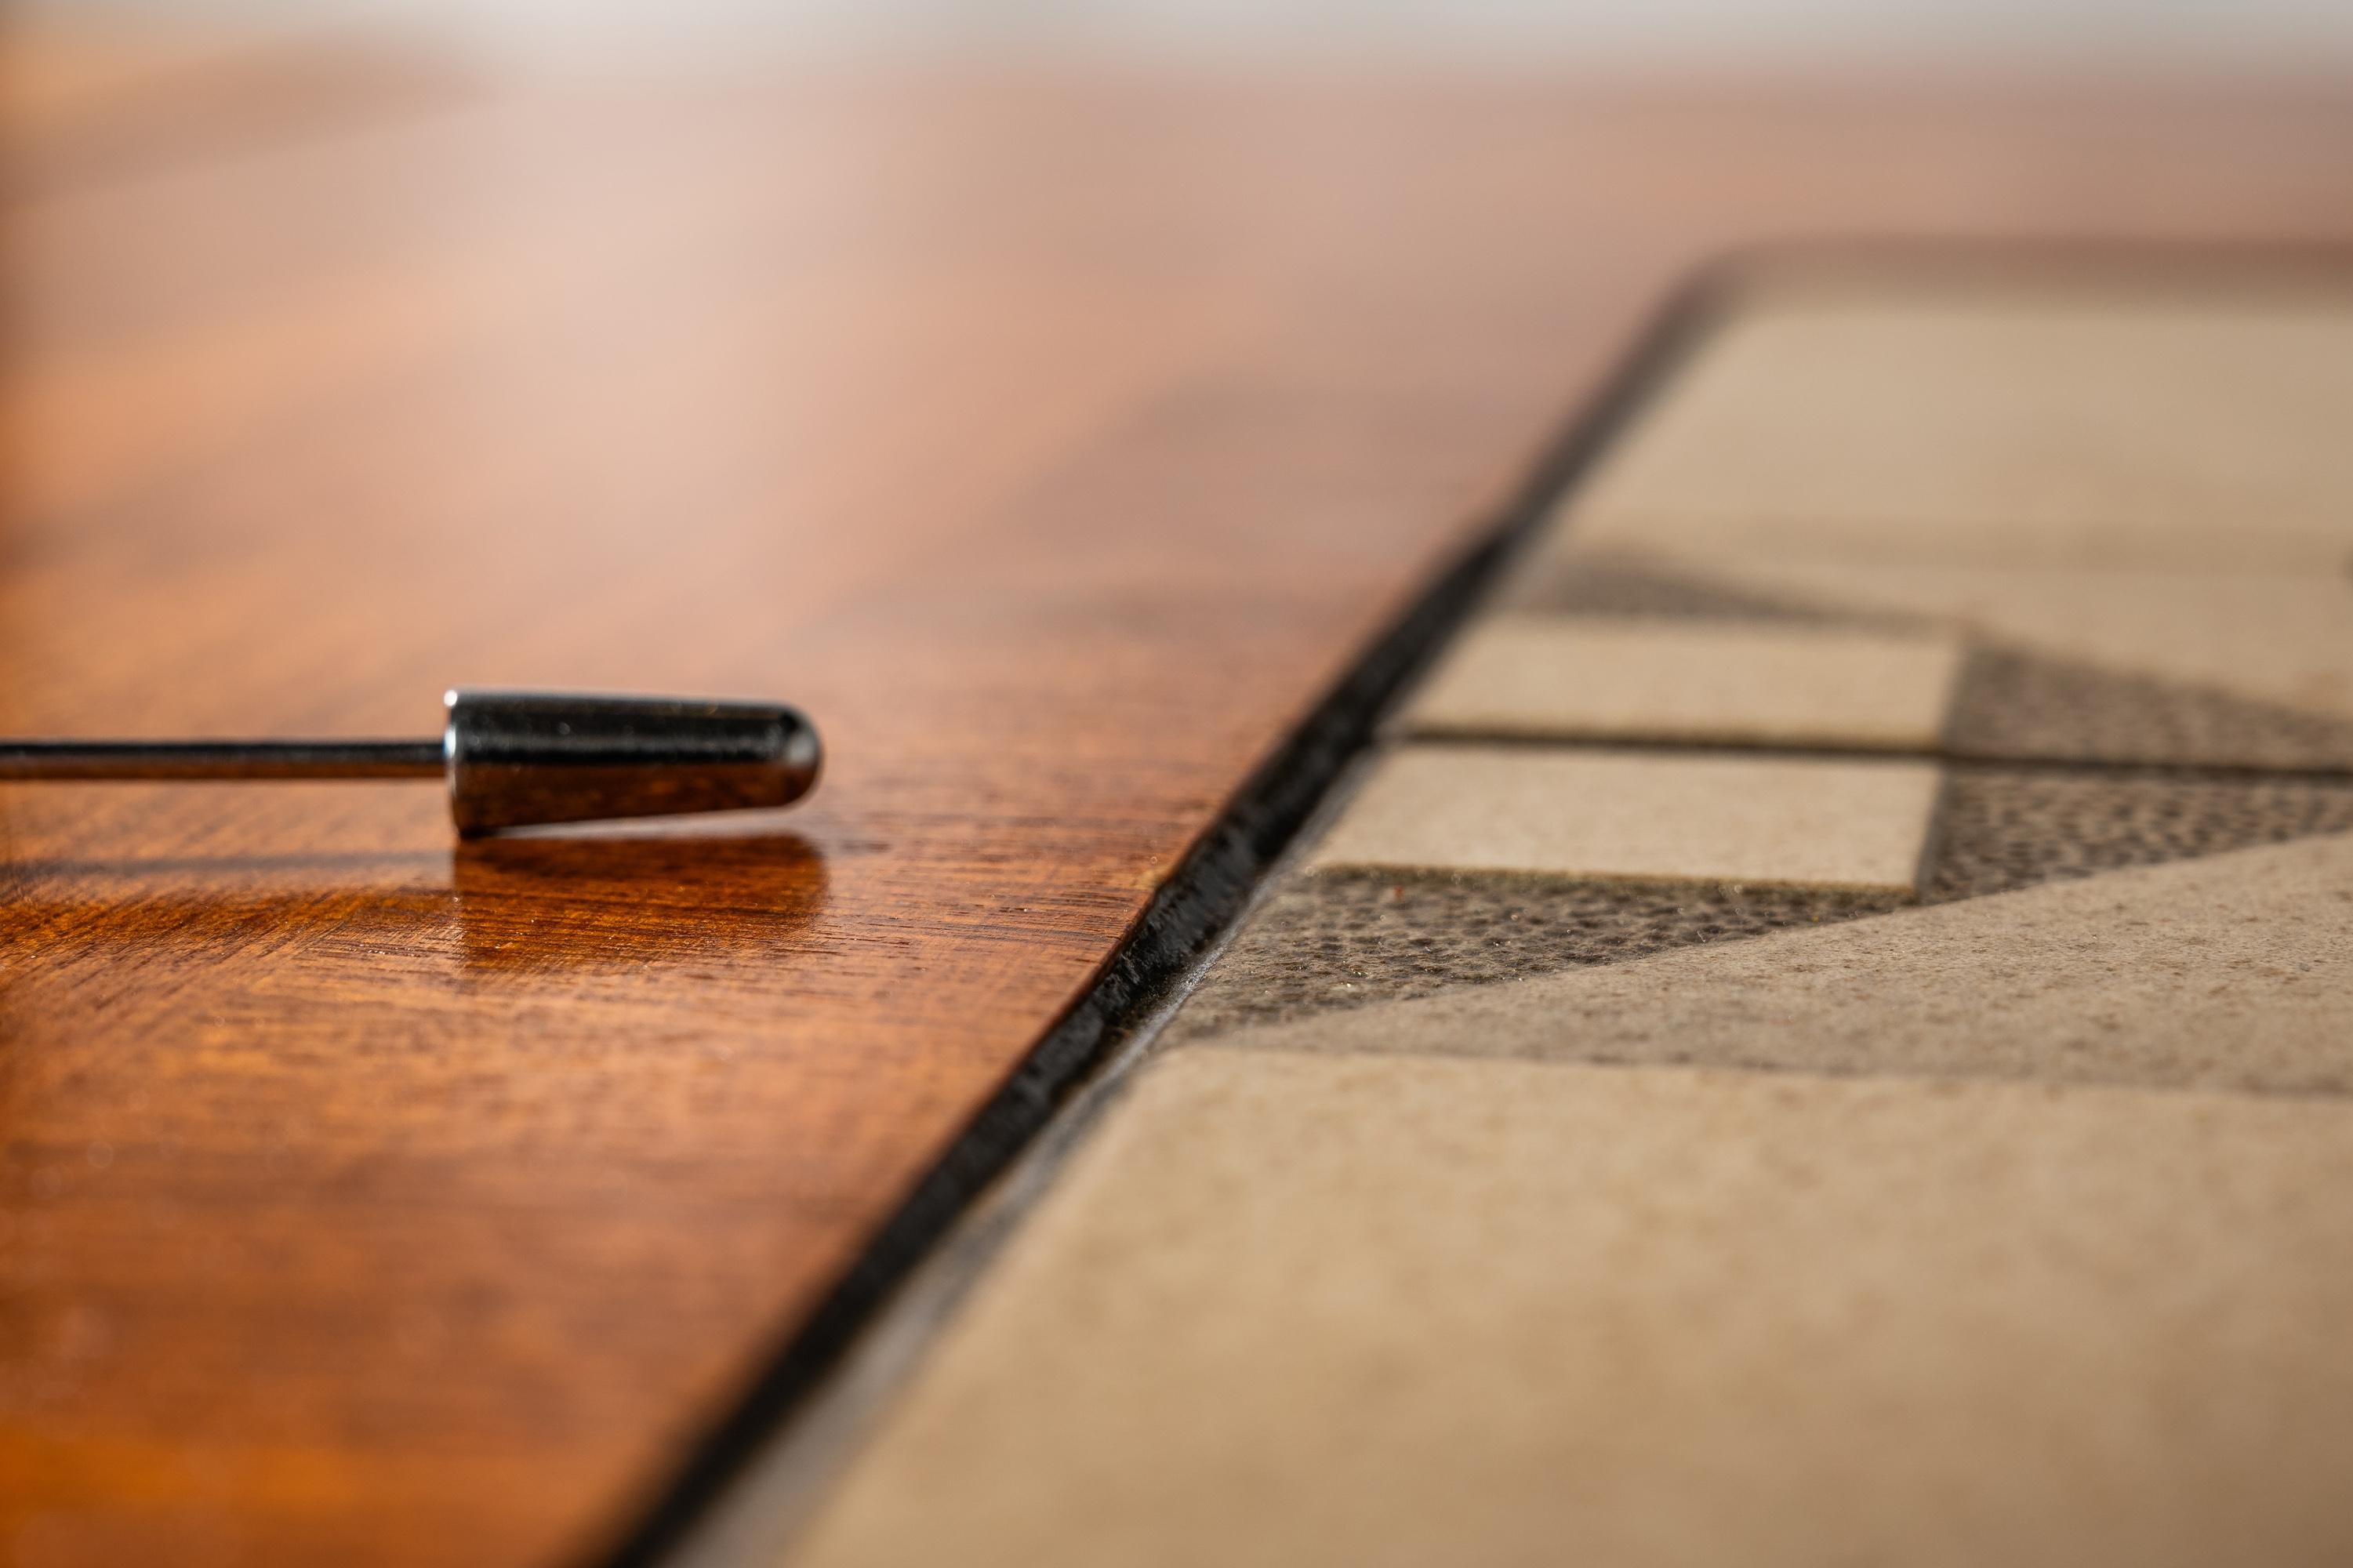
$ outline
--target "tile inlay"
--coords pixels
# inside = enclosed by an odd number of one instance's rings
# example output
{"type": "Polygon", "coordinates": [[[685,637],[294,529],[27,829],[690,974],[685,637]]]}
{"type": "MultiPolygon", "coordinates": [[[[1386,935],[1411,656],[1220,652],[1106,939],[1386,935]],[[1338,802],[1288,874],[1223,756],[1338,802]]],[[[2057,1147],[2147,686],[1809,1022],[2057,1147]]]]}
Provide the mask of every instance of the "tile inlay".
{"type": "Polygon", "coordinates": [[[1315,1016],[1215,1036],[1212,1045],[1265,1049],[1454,1054],[1962,1077],[1990,1076],[2302,1094],[2353,1093],[2353,838],[2338,836],[2131,870],[1645,958],[1315,1016]]]}
{"type": "Polygon", "coordinates": [[[1978,641],[2105,670],[2353,724],[2353,578],[2339,572],[2176,571],[1894,565],[1878,563],[1719,558],[1709,570],[1775,597],[1870,618],[1953,628],[1978,641]]]}
{"type": "Polygon", "coordinates": [[[2353,831],[2353,780],[2201,778],[2138,772],[1959,765],[1951,769],[1940,820],[1939,844],[1926,894],[1932,902],[1976,897],[2074,878],[2353,831]]]}
{"type": "Polygon", "coordinates": [[[2008,758],[2063,758],[2128,763],[2166,763],[2262,769],[2353,772],[2353,718],[2331,718],[2251,699],[1990,646],[1974,650],[1963,668],[1946,743],[1956,755],[2008,758]]]}
{"type": "Polygon", "coordinates": [[[1495,616],[1465,634],[1407,708],[1402,727],[1415,734],[1650,741],[1926,751],[1938,744],[1961,663],[1961,645],[1950,635],[1763,625],[1741,621],[1544,616],[1495,616]]]}
{"type": "Polygon", "coordinates": [[[1168,1038],[1178,1042],[1211,1037],[1228,1029],[1587,965],[1618,963],[1675,949],[1841,921],[1901,907],[1904,894],[1700,884],[1600,883],[1522,875],[1441,874],[1336,868],[1293,879],[1260,910],[1171,1023],[1168,1038]]]}
{"type": "Polygon", "coordinates": [[[1734,755],[1547,750],[1451,744],[1403,746],[1383,758],[1314,855],[1313,865],[1547,873],[1611,880],[1682,880],[1907,892],[1915,890],[1939,782],[1935,766],[1905,760],[1820,761],[1734,755]]]}
{"type": "MultiPolygon", "coordinates": [[[[1329,869],[1290,879],[1259,910],[1172,1023],[1172,1040],[1203,1039],[1229,1029],[1586,966],[1888,912],[1907,901],[1902,895],[1844,893],[1809,889],[1608,883],[1521,875],[1329,869]]],[[[1949,770],[1924,900],[1947,902],[2116,870],[2353,830],[2353,781],[2177,778],[2161,774],[1957,764],[1949,770]]]]}
{"type": "MultiPolygon", "coordinates": [[[[1772,561],[1720,553],[1704,561],[1546,541],[1502,595],[1504,625],[1546,621],[1563,631],[1637,624],[1714,630],[1742,622],[1754,633],[1959,638],[1968,648],[1941,743],[1956,755],[2338,772],[2353,771],[2353,573],[2234,574],[1890,566],[1883,563],[1772,561]]],[[[1748,743],[1758,729],[1753,721],[1719,721],[1713,735],[1683,716],[1676,727],[1690,738],[1748,743]]]]}

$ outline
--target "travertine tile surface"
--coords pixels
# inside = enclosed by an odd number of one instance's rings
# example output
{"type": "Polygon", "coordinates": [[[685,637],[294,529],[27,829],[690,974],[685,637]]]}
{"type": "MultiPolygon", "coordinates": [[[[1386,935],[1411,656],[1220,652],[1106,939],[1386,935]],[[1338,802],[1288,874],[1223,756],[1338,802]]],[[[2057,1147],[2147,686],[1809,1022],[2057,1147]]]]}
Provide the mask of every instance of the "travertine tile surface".
{"type": "Polygon", "coordinates": [[[2272,1092],[2353,1094],[2353,835],[2339,835],[1760,937],[1222,1033],[1216,1044],[1285,1050],[1390,1051],[1877,1072],[2216,1087],[2272,1092]]]}
{"type": "Polygon", "coordinates": [[[2353,1110],[2341,1103],[2021,1086],[1191,1050],[1155,1067],[1078,1160],[893,1412],[797,1559],[807,1568],[939,1562],[996,1565],[1649,1564],[2324,1564],[2353,1560],[2344,1477],[2353,1472],[2353,1110]]]}
{"type": "Polygon", "coordinates": [[[1619,446],[1568,512],[1579,538],[1713,555],[1723,551],[1947,563],[2197,565],[2340,570],[2353,541],[2353,447],[2340,435],[2353,395],[2353,296],[2090,291],[1936,293],[1907,298],[1874,291],[1767,300],[1732,320],[1619,446]]]}
{"type": "Polygon", "coordinates": [[[1940,780],[1933,764],[1894,759],[1836,761],[1699,753],[1650,753],[1501,746],[1408,744],[1383,757],[1313,856],[1311,864],[1542,872],[1611,879],[1693,880],[1910,891],[1917,883],[1940,780]]]}
{"type": "Polygon", "coordinates": [[[1926,751],[1938,744],[1963,657],[1956,636],[1714,620],[1504,615],[1488,617],[1464,633],[1405,710],[1401,726],[1410,733],[1743,743],[1926,751]]]}

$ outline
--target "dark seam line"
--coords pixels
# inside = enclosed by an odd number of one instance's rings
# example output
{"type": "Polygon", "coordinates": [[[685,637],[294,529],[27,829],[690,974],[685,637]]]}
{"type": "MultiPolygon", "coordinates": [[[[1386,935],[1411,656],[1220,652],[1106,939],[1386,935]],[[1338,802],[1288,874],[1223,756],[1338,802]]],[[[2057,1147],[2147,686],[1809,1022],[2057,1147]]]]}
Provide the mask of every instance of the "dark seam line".
{"type": "Polygon", "coordinates": [[[1512,501],[1358,661],[1282,747],[1260,766],[1194,845],[1086,993],[1058,1020],[923,1177],[735,1405],[698,1444],[645,1513],[628,1522],[617,1546],[583,1559],[605,1568],[652,1568],[681,1543],[780,1425],[838,1363],[860,1331],[986,1188],[1025,1150],[1088,1074],[1149,1020],[1197,957],[1237,919],[1261,881],[1350,762],[1373,744],[1395,697],[1464,622],[1555,505],[1721,317],[1732,273],[1704,268],[1659,306],[1620,364],[1577,406],[1512,501]]]}
{"type": "Polygon", "coordinates": [[[2064,773],[2074,773],[2193,783],[2202,782],[2353,784],[2353,767],[2336,766],[2300,768],[2261,764],[2179,763],[1957,752],[1950,750],[1821,743],[1801,746],[1755,741],[1574,734],[1545,735],[1509,731],[1483,731],[1465,727],[1440,731],[1402,731],[1388,738],[1396,744],[1429,749],[1481,746],[1574,752],[1601,751],[1668,753],[1715,752],[1733,755],[1824,762],[1877,758],[1932,762],[1950,768],[1993,767],[2064,773]]]}
{"type": "MultiPolygon", "coordinates": [[[[2162,1082],[2095,1075],[2040,1077],[1966,1067],[1937,1068],[1885,1064],[1865,1066],[1742,1059],[1700,1061],[1641,1057],[1630,1054],[1550,1055],[1536,1047],[1492,1052],[1451,1051],[1430,1047],[1356,1048],[1336,1053],[1324,1047],[1241,1041],[1241,1037],[1258,1030],[1284,1028],[1304,1020],[1241,1026],[1187,1042],[1186,1050],[1219,1050],[1320,1061],[1406,1058],[1428,1062],[1494,1063],[1555,1068],[1641,1072],[1677,1071],[1857,1080],[1894,1079],[1945,1084],[1997,1084],[2026,1089],[2084,1089],[2147,1095],[2216,1096],[2236,1099],[2344,1103],[2349,1098],[2346,1089],[2312,1086],[2265,1087],[2187,1080],[2162,1082]]],[[[1449,991],[1429,996],[1398,999],[1388,1005],[1414,1005],[1456,994],[1449,991]]],[[[1732,939],[1725,946],[1763,941],[1781,932],[1761,932],[1732,939]]]]}

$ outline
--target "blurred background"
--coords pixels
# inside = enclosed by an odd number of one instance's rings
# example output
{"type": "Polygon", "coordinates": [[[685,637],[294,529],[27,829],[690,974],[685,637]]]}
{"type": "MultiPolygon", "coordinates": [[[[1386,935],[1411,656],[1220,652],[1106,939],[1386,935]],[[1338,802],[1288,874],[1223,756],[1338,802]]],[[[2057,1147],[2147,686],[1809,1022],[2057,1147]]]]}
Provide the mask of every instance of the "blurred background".
{"type": "Polygon", "coordinates": [[[455,641],[499,634],[476,672],[522,683],[763,689],[774,650],[628,639],[590,620],[517,626],[509,607],[628,585],[658,620],[655,572],[726,626],[778,624],[771,584],[791,574],[793,626],[859,605],[916,554],[908,531],[976,539],[1056,500],[1101,432],[1237,376],[1426,403],[1471,430],[1440,511],[1469,516],[1494,475],[1516,472],[1661,291],[1723,254],[1789,240],[2062,236],[2178,240],[2340,227],[2353,8],[2342,0],[24,0],[0,10],[0,125],[10,204],[0,225],[0,524],[20,552],[89,552],[90,572],[0,602],[0,642],[40,669],[0,696],[0,721],[39,731],[95,710],[119,725],[396,725],[455,641]],[[240,542],[276,574],[232,580],[247,609],[216,615],[219,655],[252,656],[267,674],[174,692],[98,657],[138,622],[139,534],[240,542]],[[385,602],[373,623],[315,587],[365,581],[385,602]],[[323,653],[355,677],[329,702],[309,664],[323,653]]]}
{"type": "Polygon", "coordinates": [[[2094,64],[2105,68],[2317,69],[2353,58],[2353,6],[2339,0],[1655,0],[1630,6],[1594,0],[38,0],[12,8],[22,25],[112,23],[206,32],[353,28],[431,38],[489,58],[545,65],[645,67],[656,56],[707,63],[758,52],[1368,62],[1446,60],[1478,65],[1581,61],[1620,66],[1750,67],[1788,63],[1867,62],[1926,56],[2005,66],[2094,64]]]}

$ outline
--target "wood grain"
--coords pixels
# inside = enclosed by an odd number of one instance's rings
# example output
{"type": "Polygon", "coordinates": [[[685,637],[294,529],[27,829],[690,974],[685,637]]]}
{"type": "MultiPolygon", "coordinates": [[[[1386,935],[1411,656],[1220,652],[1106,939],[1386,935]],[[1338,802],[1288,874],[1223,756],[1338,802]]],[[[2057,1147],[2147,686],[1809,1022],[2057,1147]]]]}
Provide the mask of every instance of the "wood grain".
{"type": "Polygon", "coordinates": [[[0,795],[0,1539],[22,1563],[544,1563],[594,1552],[635,1513],[1100,964],[1219,805],[1489,510],[1687,269],[1735,245],[1827,234],[2341,239],[2353,225],[2353,93],[1685,87],[881,76],[692,90],[486,91],[326,134],[293,127],[220,153],[12,188],[0,210],[9,329],[0,400],[0,730],[39,732],[413,730],[451,681],[746,692],[806,704],[830,742],[829,777],[807,809],[753,821],[453,847],[432,792],[400,786],[11,789],[0,795]]]}

